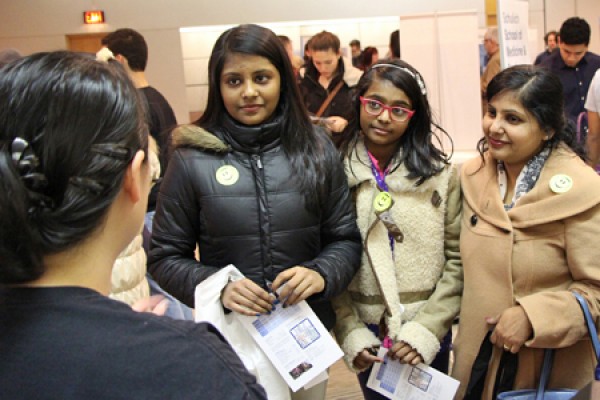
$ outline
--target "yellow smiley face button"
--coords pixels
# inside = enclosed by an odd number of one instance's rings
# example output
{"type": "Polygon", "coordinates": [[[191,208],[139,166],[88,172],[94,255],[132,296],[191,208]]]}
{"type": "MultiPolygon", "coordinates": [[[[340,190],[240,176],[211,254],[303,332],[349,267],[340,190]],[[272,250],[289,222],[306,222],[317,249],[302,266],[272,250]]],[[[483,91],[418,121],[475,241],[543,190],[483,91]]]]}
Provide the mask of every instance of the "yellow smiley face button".
{"type": "Polygon", "coordinates": [[[392,207],[393,203],[393,200],[390,194],[386,192],[381,192],[375,197],[374,202],[374,208],[376,212],[382,212],[388,210],[392,207]]]}
{"type": "Polygon", "coordinates": [[[549,185],[552,192],[557,193],[563,193],[567,192],[571,189],[573,185],[573,181],[571,177],[567,175],[559,174],[554,176],[550,180],[549,185]]]}
{"type": "Polygon", "coordinates": [[[230,165],[226,165],[219,168],[216,172],[216,179],[218,183],[225,186],[229,186],[234,184],[238,181],[239,177],[239,173],[237,169],[230,165]]]}

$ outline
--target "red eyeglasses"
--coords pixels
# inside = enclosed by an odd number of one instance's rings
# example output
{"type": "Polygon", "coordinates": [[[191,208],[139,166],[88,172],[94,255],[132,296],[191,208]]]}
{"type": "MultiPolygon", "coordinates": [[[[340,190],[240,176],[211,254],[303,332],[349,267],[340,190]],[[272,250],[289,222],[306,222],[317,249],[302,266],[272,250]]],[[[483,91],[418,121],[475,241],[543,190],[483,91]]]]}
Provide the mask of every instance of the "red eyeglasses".
{"type": "Polygon", "coordinates": [[[359,97],[360,101],[363,106],[364,110],[369,114],[375,116],[381,115],[384,110],[388,111],[391,119],[396,122],[404,122],[410,119],[414,115],[415,111],[399,106],[388,106],[377,100],[373,99],[366,98],[361,96],[359,97]]]}

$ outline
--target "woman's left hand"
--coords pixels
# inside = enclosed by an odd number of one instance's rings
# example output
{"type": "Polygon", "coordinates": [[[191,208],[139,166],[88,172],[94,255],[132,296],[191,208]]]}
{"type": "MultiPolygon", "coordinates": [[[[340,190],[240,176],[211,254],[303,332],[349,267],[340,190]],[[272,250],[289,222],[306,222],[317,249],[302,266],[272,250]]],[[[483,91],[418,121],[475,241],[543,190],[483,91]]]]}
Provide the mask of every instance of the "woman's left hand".
{"type": "Polygon", "coordinates": [[[518,353],[520,349],[526,341],[530,339],[533,333],[533,329],[530,321],[522,306],[514,306],[503,311],[499,316],[486,318],[486,322],[492,325],[496,325],[490,337],[491,342],[497,346],[513,353],[518,353]]]}
{"type": "Polygon", "coordinates": [[[396,343],[395,343],[389,351],[388,354],[391,358],[397,360],[401,363],[405,364],[416,365],[423,362],[423,359],[419,352],[407,343],[401,341],[396,343]]]}
{"type": "Polygon", "coordinates": [[[322,292],[325,287],[325,279],[317,272],[308,268],[300,266],[295,266],[280,273],[273,282],[271,287],[273,292],[277,292],[279,288],[285,284],[278,296],[282,300],[284,305],[294,305],[314,294],[322,292]]]}

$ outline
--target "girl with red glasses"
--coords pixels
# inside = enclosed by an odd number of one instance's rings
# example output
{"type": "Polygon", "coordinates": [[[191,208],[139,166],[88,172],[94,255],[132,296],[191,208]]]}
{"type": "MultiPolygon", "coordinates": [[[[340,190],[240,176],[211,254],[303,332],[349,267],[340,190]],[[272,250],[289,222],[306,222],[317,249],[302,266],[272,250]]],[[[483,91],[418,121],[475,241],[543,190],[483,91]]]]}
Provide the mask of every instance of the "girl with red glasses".
{"type": "Polygon", "coordinates": [[[461,196],[457,171],[449,162],[449,157],[432,142],[442,142],[435,132],[447,133],[433,121],[423,78],[412,66],[398,59],[380,61],[364,74],[357,85],[354,105],[357,117],[345,131],[341,148],[350,185],[353,190],[356,210],[364,247],[361,267],[346,291],[333,302],[337,313],[336,336],[344,352],[347,365],[358,374],[365,399],[384,399],[381,395],[365,386],[373,363],[384,361],[375,354],[381,346],[388,348],[386,356],[408,364],[427,363],[444,372],[448,370],[451,325],[459,310],[463,283],[459,246],[461,196]]]}

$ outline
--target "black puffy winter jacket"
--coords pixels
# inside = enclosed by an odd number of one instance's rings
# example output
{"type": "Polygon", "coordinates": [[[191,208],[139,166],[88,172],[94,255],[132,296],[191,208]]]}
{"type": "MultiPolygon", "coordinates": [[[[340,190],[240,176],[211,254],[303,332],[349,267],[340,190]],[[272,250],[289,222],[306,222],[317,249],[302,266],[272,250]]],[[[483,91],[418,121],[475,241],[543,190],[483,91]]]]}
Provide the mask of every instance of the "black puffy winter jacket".
{"type": "Polygon", "coordinates": [[[232,263],[248,278],[264,288],[283,270],[299,265],[316,270],[325,278],[325,291],[309,298],[308,302],[327,328],[331,329],[335,323],[335,315],[328,299],[342,292],[351,281],[360,263],[361,243],[344,171],[337,152],[325,135],[321,139],[327,153],[329,194],[316,211],[309,211],[305,206],[304,196],[292,174],[288,159],[279,144],[278,123],[259,127],[242,127],[229,120],[228,128],[212,134],[196,126],[180,127],[174,134],[175,149],[161,187],[154,221],[148,267],[151,274],[161,287],[189,306],[193,306],[195,285],[222,268],[232,263]],[[194,257],[195,244],[199,245],[200,263],[194,257]]]}

